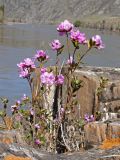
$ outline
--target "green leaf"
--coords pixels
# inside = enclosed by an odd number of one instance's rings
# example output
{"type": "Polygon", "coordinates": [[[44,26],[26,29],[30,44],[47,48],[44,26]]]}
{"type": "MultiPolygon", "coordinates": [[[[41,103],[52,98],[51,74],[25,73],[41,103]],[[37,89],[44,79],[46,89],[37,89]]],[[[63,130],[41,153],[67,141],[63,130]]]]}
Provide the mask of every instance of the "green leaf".
{"type": "Polygon", "coordinates": [[[10,101],[6,98],[0,97],[0,99],[3,104],[6,104],[10,101]]]}
{"type": "Polygon", "coordinates": [[[89,40],[88,41],[88,47],[89,49],[93,47],[94,45],[95,47],[95,42],[91,39],[89,40]]]}
{"type": "Polygon", "coordinates": [[[72,41],[73,44],[76,49],[79,49],[79,45],[78,41],[72,41]]]}
{"type": "Polygon", "coordinates": [[[78,101],[77,100],[73,100],[72,103],[72,105],[77,105],[78,103],[78,101]]]}
{"type": "Polygon", "coordinates": [[[73,90],[73,93],[80,89],[80,87],[84,86],[82,84],[83,81],[78,79],[75,77],[74,77],[71,82],[71,86],[73,90]]]}
{"type": "Polygon", "coordinates": [[[4,113],[1,109],[0,111],[0,117],[3,117],[4,115],[4,113]]]}
{"type": "Polygon", "coordinates": [[[61,54],[64,48],[64,44],[57,52],[57,56],[61,54]]]}

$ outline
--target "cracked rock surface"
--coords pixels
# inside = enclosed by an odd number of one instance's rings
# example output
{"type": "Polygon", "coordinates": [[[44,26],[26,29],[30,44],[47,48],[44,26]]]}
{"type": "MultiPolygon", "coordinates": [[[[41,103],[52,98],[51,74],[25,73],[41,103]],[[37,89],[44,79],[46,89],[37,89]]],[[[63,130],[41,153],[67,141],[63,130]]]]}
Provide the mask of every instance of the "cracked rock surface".
{"type": "Polygon", "coordinates": [[[34,149],[30,147],[21,146],[18,144],[9,144],[0,143],[0,160],[9,160],[9,158],[7,159],[6,157],[9,155],[16,157],[15,160],[49,160],[89,160],[87,159],[92,160],[119,160],[120,158],[120,146],[112,149],[106,150],[101,150],[97,148],[94,148],[86,151],[82,151],[74,153],[59,154],[55,154],[44,152],[40,150],[34,149]]]}

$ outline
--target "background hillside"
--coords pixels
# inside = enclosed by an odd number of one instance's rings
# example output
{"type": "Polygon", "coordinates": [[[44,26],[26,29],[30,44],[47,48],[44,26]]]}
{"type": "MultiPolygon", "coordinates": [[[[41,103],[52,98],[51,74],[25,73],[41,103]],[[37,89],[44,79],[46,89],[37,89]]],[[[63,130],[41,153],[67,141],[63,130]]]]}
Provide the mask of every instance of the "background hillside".
{"type": "Polygon", "coordinates": [[[14,21],[18,21],[32,23],[30,22],[50,23],[54,23],[64,19],[69,19],[75,21],[73,20],[79,19],[84,16],[87,17],[93,16],[97,17],[97,16],[101,17],[105,16],[106,17],[119,17],[120,15],[120,0],[0,0],[0,4],[3,4],[4,6],[4,14],[5,20],[14,21]]]}

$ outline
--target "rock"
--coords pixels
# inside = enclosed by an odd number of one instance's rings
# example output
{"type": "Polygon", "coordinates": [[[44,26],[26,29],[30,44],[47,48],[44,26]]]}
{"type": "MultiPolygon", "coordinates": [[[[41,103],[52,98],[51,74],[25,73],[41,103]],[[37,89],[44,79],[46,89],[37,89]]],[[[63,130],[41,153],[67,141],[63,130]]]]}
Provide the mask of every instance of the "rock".
{"type": "Polygon", "coordinates": [[[26,144],[24,140],[23,141],[24,137],[22,137],[22,135],[19,131],[13,130],[8,131],[10,130],[3,130],[5,131],[0,130],[0,143],[10,144],[15,143],[17,143],[21,145],[25,145],[26,144]]]}
{"type": "MultiPolygon", "coordinates": [[[[79,152],[68,153],[62,154],[58,154],[50,153],[43,151],[42,150],[33,148],[30,146],[17,143],[16,144],[14,140],[13,143],[8,144],[4,143],[5,142],[0,143],[0,160],[52,160],[50,159],[57,160],[93,160],[100,160],[104,159],[107,160],[109,157],[109,160],[111,159],[118,160],[120,156],[120,146],[114,147],[115,148],[104,150],[106,149],[101,149],[97,147],[90,149],[86,150],[82,150],[79,152]]],[[[3,131],[5,132],[1,132],[0,137],[1,138],[6,136],[7,134],[8,136],[8,131],[3,131]]],[[[14,131],[9,131],[9,136],[10,135],[13,134],[13,132],[14,131]],[[11,132],[11,134],[10,133],[11,132]]],[[[111,125],[112,127],[112,124],[111,125]]],[[[15,131],[14,133],[15,134],[15,131]]]]}
{"type": "Polygon", "coordinates": [[[2,147],[2,153],[0,155],[0,160],[52,160],[50,159],[57,160],[91,160],[107,160],[107,157],[110,160],[112,160],[114,157],[114,160],[118,160],[120,157],[120,147],[118,147],[106,150],[102,150],[98,148],[94,148],[89,150],[72,153],[60,154],[56,154],[44,152],[40,151],[42,150],[35,149],[30,147],[20,146],[17,144],[8,145],[0,143],[0,152],[2,147]],[[12,158],[14,159],[9,159],[12,158]]]}
{"type": "MultiPolygon", "coordinates": [[[[117,113],[116,117],[120,117],[120,111],[119,113],[120,107],[120,81],[119,83],[120,75],[120,70],[119,68],[101,67],[95,67],[85,66],[87,67],[82,67],[78,69],[75,71],[75,75],[80,79],[83,80],[83,86],[78,92],[77,97],[80,105],[80,110],[79,112],[79,107],[77,108],[76,109],[76,114],[78,115],[78,119],[80,117],[84,117],[84,116],[86,113],[91,114],[95,114],[97,110],[98,111],[102,111],[102,113],[104,108],[105,108],[110,112],[117,113]],[[108,79],[108,82],[102,93],[100,97],[97,96],[97,90],[100,84],[100,77],[104,77],[104,78],[108,79]]],[[[34,91],[36,91],[35,85],[36,87],[39,79],[39,72],[40,71],[36,72],[36,77],[34,81],[35,83],[34,87],[34,91]]],[[[64,96],[66,88],[66,83],[63,87],[63,96],[64,96]]],[[[51,91],[50,99],[52,100],[54,90],[54,88],[52,93],[51,91]]],[[[115,118],[115,115],[111,114],[110,117],[115,118]]],[[[66,69],[64,69],[63,74],[66,73],[66,69]]]]}
{"type": "MultiPolygon", "coordinates": [[[[100,67],[84,67],[75,71],[75,73],[79,79],[83,80],[83,86],[79,91],[77,96],[80,104],[80,116],[85,117],[83,116],[87,113],[91,114],[95,114],[96,111],[103,111],[104,107],[106,107],[108,111],[116,113],[118,113],[118,112],[120,108],[120,81],[119,83],[120,75],[120,71],[118,68],[100,67]],[[103,77],[108,79],[108,82],[100,97],[99,99],[96,91],[100,84],[99,79],[100,81],[100,77],[103,77]]],[[[119,118],[119,115],[118,116],[119,118]]]]}
{"type": "Polygon", "coordinates": [[[29,158],[20,157],[12,155],[7,155],[9,156],[5,156],[4,160],[31,160],[33,159],[29,158]]]}
{"type": "Polygon", "coordinates": [[[110,122],[106,123],[102,122],[96,122],[88,123],[87,126],[86,124],[84,128],[85,130],[85,137],[87,142],[94,145],[97,144],[101,144],[105,139],[120,138],[120,121],[115,121],[117,122],[110,122]]]}
{"type": "Polygon", "coordinates": [[[94,72],[90,71],[76,70],[75,74],[76,74],[79,79],[83,81],[83,87],[79,90],[77,95],[80,106],[80,116],[83,117],[87,113],[91,114],[94,113],[98,104],[96,103],[98,102],[97,99],[95,91],[96,92],[97,85],[98,87],[99,78],[94,72]]]}

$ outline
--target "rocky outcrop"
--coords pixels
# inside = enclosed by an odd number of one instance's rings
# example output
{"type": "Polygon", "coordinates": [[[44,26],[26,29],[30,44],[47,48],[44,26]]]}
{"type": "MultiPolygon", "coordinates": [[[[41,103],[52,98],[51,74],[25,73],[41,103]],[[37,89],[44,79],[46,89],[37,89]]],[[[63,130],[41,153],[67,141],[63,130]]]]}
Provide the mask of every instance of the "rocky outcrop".
{"type": "Polygon", "coordinates": [[[56,0],[34,0],[36,1],[30,0],[21,0],[23,1],[17,0],[0,0],[1,4],[4,4],[5,10],[5,20],[9,20],[11,21],[33,23],[37,22],[44,23],[52,23],[60,21],[64,19],[77,20],[81,18],[82,16],[99,15],[116,16],[120,16],[120,11],[119,9],[120,5],[120,1],[118,0],[99,0],[101,1],[95,0],[66,0],[62,1],[56,0]]]}
{"type": "Polygon", "coordinates": [[[120,138],[120,120],[116,120],[115,122],[105,122],[107,123],[101,122],[97,122],[87,123],[89,124],[85,125],[84,130],[85,128],[85,138],[87,142],[88,143],[92,145],[93,143],[93,145],[97,144],[97,145],[102,143],[104,140],[109,139],[120,138]]]}
{"type": "MultiPolygon", "coordinates": [[[[21,139],[22,139],[21,133],[20,135],[19,132],[15,130],[10,130],[12,131],[3,130],[5,131],[0,131],[0,160],[52,160],[50,159],[57,160],[85,160],[89,159],[90,160],[119,160],[120,158],[120,145],[118,145],[118,146],[106,149],[100,149],[99,145],[97,145],[92,148],[93,146],[88,145],[88,149],[87,147],[86,150],[82,150],[78,152],[71,153],[59,154],[50,153],[43,151],[39,149],[32,148],[32,147],[27,145],[22,141],[18,140],[21,139]],[[8,144],[8,139],[10,140],[8,144]],[[4,136],[4,140],[3,142],[3,138],[4,136]]],[[[99,124],[94,122],[87,125],[86,126],[87,137],[85,138],[89,139],[89,142],[94,141],[100,141],[100,139],[105,139],[101,137],[103,136],[104,138],[106,135],[105,130],[106,126],[102,124],[99,124]],[[97,138],[97,133],[98,135],[99,138],[97,138]]],[[[114,127],[112,126],[115,124],[111,123],[110,126],[111,124],[112,130],[114,127]]],[[[118,132],[114,128],[113,132],[116,131],[116,133],[118,132]]]]}
{"type": "Polygon", "coordinates": [[[91,160],[119,160],[120,158],[120,147],[118,147],[111,149],[106,150],[102,150],[98,148],[90,149],[91,150],[82,151],[74,153],[70,153],[57,155],[45,152],[43,152],[40,150],[34,149],[30,147],[20,146],[16,144],[8,145],[1,143],[0,144],[0,160],[52,160],[50,159],[57,160],[91,160]]]}
{"type": "Polygon", "coordinates": [[[101,111],[102,113],[105,107],[109,112],[117,113],[117,117],[119,117],[120,103],[120,81],[119,83],[120,75],[120,70],[119,68],[95,67],[84,67],[75,71],[75,73],[79,79],[83,80],[83,86],[79,91],[77,96],[80,104],[80,114],[83,118],[86,113],[93,114],[97,112],[95,111],[101,111]],[[97,96],[97,90],[100,85],[100,77],[103,77],[109,80],[102,92],[100,97],[97,96]]]}

